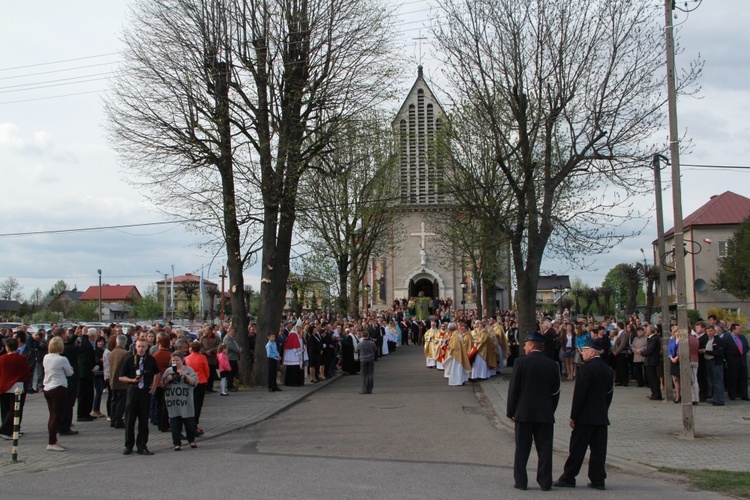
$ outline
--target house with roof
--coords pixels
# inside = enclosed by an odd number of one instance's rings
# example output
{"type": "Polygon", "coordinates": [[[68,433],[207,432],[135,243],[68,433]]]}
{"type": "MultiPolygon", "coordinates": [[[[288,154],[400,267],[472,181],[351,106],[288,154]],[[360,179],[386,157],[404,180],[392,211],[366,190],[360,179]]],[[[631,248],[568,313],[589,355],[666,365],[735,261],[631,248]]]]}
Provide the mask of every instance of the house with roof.
{"type": "Polygon", "coordinates": [[[91,286],[77,299],[84,302],[93,301],[97,302],[100,300],[105,303],[133,305],[136,300],[143,298],[135,285],[111,285],[105,284],[101,286],[101,297],[99,293],[100,286],[91,286]]]}
{"type": "MultiPolygon", "coordinates": [[[[726,291],[714,288],[712,283],[718,275],[720,259],[727,256],[728,242],[738,227],[750,214],[750,199],[730,191],[717,195],[711,196],[708,202],[683,219],[684,238],[685,242],[686,290],[687,308],[698,310],[704,319],[709,309],[716,307],[724,309],[746,311],[750,310],[750,301],[742,301],[726,291]]],[[[674,257],[674,227],[665,233],[666,255],[659,260],[657,241],[652,243],[655,262],[660,262],[668,272],[668,293],[670,309],[676,309],[676,295],[674,257]]],[[[657,282],[656,305],[660,305],[660,293],[657,282]]]]}
{"type": "Polygon", "coordinates": [[[102,304],[101,316],[103,321],[120,321],[130,317],[131,308],[138,299],[143,298],[135,285],[110,285],[106,284],[101,286],[101,295],[99,286],[91,286],[79,297],[78,301],[98,304],[100,299],[102,304]]]}
{"type": "Polygon", "coordinates": [[[553,275],[539,276],[537,287],[537,291],[536,304],[538,308],[547,305],[556,305],[558,308],[562,299],[569,293],[571,286],[570,277],[567,275],[561,275],[551,274],[553,275]]]}
{"type": "MultiPolygon", "coordinates": [[[[158,299],[165,307],[167,317],[180,318],[186,318],[193,320],[196,316],[200,318],[212,316],[215,311],[220,307],[221,293],[217,284],[207,279],[203,279],[203,311],[201,311],[201,277],[190,273],[184,275],[171,277],[156,282],[158,299]],[[174,282],[174,288],[171,287],[174,282]],[[171,294],[174,289],[174,295],[171,294]]],[[[229,308],[229,299],[225,298],[225,311],[229,308]]],[[[230,292],[225,292],[228,298],[230,292]]]]}

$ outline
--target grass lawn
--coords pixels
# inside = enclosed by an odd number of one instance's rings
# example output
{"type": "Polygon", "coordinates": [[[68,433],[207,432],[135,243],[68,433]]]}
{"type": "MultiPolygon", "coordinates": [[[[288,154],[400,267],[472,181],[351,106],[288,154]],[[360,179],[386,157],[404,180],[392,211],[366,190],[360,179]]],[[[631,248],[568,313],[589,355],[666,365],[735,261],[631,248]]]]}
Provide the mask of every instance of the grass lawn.
{"type": "Polygon", "coordinates": [[[750,472],[719,471],[707,470],[694,470],[676,469],[660,467],[659,470],[666,473],[681,475],[686,477],[700,489],[725,493],[744,498],[750,498],[750,472]]]}

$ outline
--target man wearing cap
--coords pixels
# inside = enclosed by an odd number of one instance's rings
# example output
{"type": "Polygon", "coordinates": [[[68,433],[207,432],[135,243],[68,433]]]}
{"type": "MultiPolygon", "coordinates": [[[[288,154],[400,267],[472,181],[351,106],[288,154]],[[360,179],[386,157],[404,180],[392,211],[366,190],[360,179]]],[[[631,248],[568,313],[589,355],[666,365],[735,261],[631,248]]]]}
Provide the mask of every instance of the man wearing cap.
{"type": "Polygon", "coordinates": [[[554,415],[559,401],[561,382],[558,364],[541,353],[546,339],[536,331],[531,331],[526,335],[524,348],[525,356],[519,358],[515,361],[509,386],[506,415],[515,425],[514,488],[527,490],[528,482],[526,468],[533,440],[536,446],[538,456],[537,481],[543,491],[550,491],[552,484],[552,447],[554,431],[554,415]]]}
{"type": "Polygon", "coordinates": [[[588,474],[590,481],[588,487],[604,491],[606,475],[605,466],[607,442],[608,410],[612,400],[614,389],[614,378],[612,369],[601,359],[602,346],[596,340],[588,339],[584,345],[583,354],[584,363],[577,372],[571,409],[570,424],[572,431],[569,448],[569,456],[565,464],[563,473],[553,486],[560,487],[575,487],[577,477],[583,462],[587,448],[591,449],[588,474]]]}

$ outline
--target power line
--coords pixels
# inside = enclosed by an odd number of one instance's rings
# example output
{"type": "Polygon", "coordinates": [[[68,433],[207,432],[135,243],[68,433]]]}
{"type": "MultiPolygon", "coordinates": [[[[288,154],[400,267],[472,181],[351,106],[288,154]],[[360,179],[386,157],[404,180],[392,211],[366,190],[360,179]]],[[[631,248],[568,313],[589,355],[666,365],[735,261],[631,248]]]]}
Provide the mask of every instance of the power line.
{"type": "Polygon", "coordinates": [[[56,73],[78,70],[79,69],[83,69],[102,66],[107,66],[117,64],[116,60],[115,62],[111,62],[94,64],[61,69],[55,70],[45,71],[33,73],[28,73],[20,75],[10,76],[4,77],[0,77],[0,80],[4,80],[20,78],[56,73]]]}
{"type": "MultiPolygon", "coordinates": [[[[50,85],[43,85],[44,82],[25,84],[16,86],[4,87],[0,87],[0,94],[30,91],[71,85],[107,80],[109,76],[90,77],[87,75],[57,80],[60,82],[64,80],[79,80],[77,81],[68,81],[64,83],[55,83],[50,85]],[[28,87],[26,88],[13,88],[15,87],[28,87]],[[11,90],[4,90],[6,89],[13,89],[11,90]]],[[[111,75],[108,73],[102,73],[99,75],[111,75]]]]}
{"type": "Polygon", "coordinates": [[[58,95],[53,96],[32,98],[12,101],[8,101],[0,102],[0,105],[12,104],[29,102],[67,97],[74,96],[104,92],[104,88],[99,90],[87,91],[81,92],[58,95]]]}
{"type": "Polygon", "coordinates": [[[697,168],[718,169],[737,169],[741,170],[746,169],[750,169],[750,166],[734,165],[722,165],[700,164],[691,164],[681,163],[682,166],[689,167],[697,168]]]}
{"type": "Polygon", "coordinates": [[[119,52],[112,52],[110,53],[103,54],[67,59],[54,61],[42,63],[12,67],[4,68],[0,68],[0,72],[35,67],[51,65],[58,64],[75,61],[97,58],[110,56],[119,54],[119,52]]]}
{"type": "Polygon", "coordinates": [[[57,234],[94,231],[151,226],[174,224],[178,224],[188,222],[197,222],[209,219],[182,219],[178,220],[143,223],[105,226],[50,230],[34,231],[14,233],[0,233],[0,237],[5,237],[28,236],[34,235],[57,234]]]}

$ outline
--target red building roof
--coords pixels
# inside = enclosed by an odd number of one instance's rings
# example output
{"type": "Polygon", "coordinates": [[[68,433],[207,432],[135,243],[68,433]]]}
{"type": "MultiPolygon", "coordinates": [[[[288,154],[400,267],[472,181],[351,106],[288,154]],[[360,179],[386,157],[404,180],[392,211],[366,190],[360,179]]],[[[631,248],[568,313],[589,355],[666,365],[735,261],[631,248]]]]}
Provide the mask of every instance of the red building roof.
{"type": "MultiPolygon", "coordinates": [[[[102,292],[101,297],[102,301],[131,301],[140,298],[141,294],[134,285],[101,285],[102,292]]],[[[99,300],[99,286],[90,286],[78,300],[99,300]]]]}
{"type": "MultiPolygon", "coordinates": [[[[722,194],[712,196],[708,202],[683,219],[683,227],[686,231],[689,227],[704,226],[738,225],[750,215],[750,199],[732,192],[728,191],[722,194]]],[[[665,233],[665,236],[673,235],[674,227],[665,233]]]]}
{"type": "MultiPolygon", "coordinates": [[[[200,283],[200,276],[194,275],[190,273],[186,273],[185,275],[179,276],[174,276],[174,282],[176,285],[181,283],[188,282],[200,283]]],[[[204,285],[211,285],[215,286],[217,284],[204,278],[204,285]]],[[[165,280],[156,281],[157,285],[165,285],[165,280]]],[[[166,280],[167,285],[170,285],[172,281],[171,277],[166,280]]]]}

